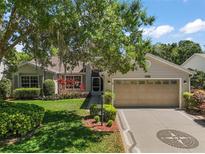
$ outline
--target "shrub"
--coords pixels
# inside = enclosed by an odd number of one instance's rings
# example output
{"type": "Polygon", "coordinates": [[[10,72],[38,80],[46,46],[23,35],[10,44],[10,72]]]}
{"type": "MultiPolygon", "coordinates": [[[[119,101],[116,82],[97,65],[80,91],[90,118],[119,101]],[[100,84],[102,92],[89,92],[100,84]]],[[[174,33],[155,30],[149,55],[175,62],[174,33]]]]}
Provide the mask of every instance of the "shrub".
{"type": "Polygon", "coordinates": [[[194,94],[193,93],[185,92],[184,91],[183,95],[185,102],[185,103],[186,108],[194,107],[198,105],[198,101],[197,103],[196,98],[195,100],[193,96],[194,94]]]}
{"type": "Polygon", "coordinates": [[[111,104],[112,103],[112,99],[114,99],[114,94],[112,92],[108,91],[106,91],[103,96],[104,99],[104,103],[107,104],[111,104]]]}
{"type": "Polygon", "coordinates": [[[55,94],[55,84],[53,80],[49,79],[48,79],[44,81],[43,86],[43,92],[45,96],[50,96],[55,94]]]}
{"type": "MultiPolygon", "coordinates": [[[[103,109],[103,120],[107,122],[107,121],[112,120],[114,121],[116,117],[117,110],[116,109],[113,105],[109,104],[104,104],[103,109]]],[[[101,112],[101,106],[96,104],[92,104],[94,105],[91,105],[90,110],[90,115],[95,116],[100,114],[101,112]]]]}
{"type": "Polygon", "coordinates": [[[109,104],[105,104],[104,107],[104,120],[106,121],[113,120],[114,121],[116,117],[117,110],[116,109],[113,105],[109,104]]]}
{"type": "Polygon", "coordinates": [[[201,71],[193,70],[196,72],[192,78],[191,79],[191,84],[193,88],[198,89],[205,89],[205,73],[201,71]]]}
{"type": "Polygon", "coordinates": [[[0,102],[0,138],[5,138],[22,136],[33,130],[41,124],[43,120],[44,114],[45,113],[44,108],[38,106],[33,104],[16,103],[6,102],[0,102]]]}
{"type": "Polygon", "coordinates": [[[53,100],[68,99],[83,98],[85,98],[89,96],[89,93],[87,92],[74,92],[76,93],[61,94],[60,95],[58,94],[50,96],[46,96],[41,99],[45,100],[53,100]]]}
{"type": "Polygon", "coordinates": [[[205,91],[201,90],[195,90],[193,96],[194,99],[200,104],[204,102],[205,102],[205,91]]]}
{"type": "Polygon", "coordinates": [[[100,118],[97,114],[94,118],[96,123],[100,122],[100,118]]]}
{"type": "Polygon", "coordinates": [[[14,93],[14,97],[17,99],[34,99],[39,98],[40,94],[40,88],[19,88],[15,90],[14,93]]]}
{"type": "Polygon", "coordinates": [[[90,107],[90,115],[94,116],[99,115],[99,114],[101,110],[100,106],[99,106],[96,104],[92,104],[90,107]]]}
{"type": "Polygon", "coordinates": [[[3,78],[0,82],[0,99],[5,99],[10,96],[11,90],[11,81],[9,79],[3,78]]]}
{"type": "Polygon", "coordinates": [[[113,120],[109,120],[106,125],[109,127],[111,127],[113,123],[113,120]]]}

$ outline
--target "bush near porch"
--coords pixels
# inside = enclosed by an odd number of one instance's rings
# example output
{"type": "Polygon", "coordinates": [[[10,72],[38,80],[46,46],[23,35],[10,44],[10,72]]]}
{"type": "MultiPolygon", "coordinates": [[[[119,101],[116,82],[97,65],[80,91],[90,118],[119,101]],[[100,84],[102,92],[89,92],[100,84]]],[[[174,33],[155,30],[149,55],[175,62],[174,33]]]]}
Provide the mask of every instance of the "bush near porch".
{"type": "Polygon", "coordinates": [[[49,79],[48,79],[44,81],[43,86],[43,94],[46,96],[51,96],[55,94],[55,84],[53,80],[49,79]]]}
{"type": "Polygon", "coordinates": [[[23,100],[28,99],[36,99],[40,97],[40,88],[19,88],[14,90],[14,95],[15,99],[25,99],[23,100]]]}

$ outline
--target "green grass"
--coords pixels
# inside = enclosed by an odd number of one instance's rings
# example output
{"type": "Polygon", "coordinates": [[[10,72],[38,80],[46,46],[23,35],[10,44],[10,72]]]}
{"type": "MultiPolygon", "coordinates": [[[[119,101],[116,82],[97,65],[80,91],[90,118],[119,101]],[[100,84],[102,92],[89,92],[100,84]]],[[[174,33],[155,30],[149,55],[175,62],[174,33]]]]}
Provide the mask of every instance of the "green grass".
{"type": "Polygon", "coordinates": [[[103,152],[101,153],[108,152],[116,153],[119,152],[124,152],[124,150],[120,135],[120,133],[109,133],[95,132],[90,129],[83,126],[82,121],[83,117],[89,113],[85,110],[80,108],[83,103],[85,99],[67,99],[69,100],[47,101],[41,101],[37,100],[27,101],[14,101],[17,103],[29,103],[38,105],[44,107],[46,111],[42,127],[38,129],[34,136],[32,138],[23,141],[14,145],[5,146],[0,148],[0,152],[45,152],[55,153],[62,152],[103,152]]]}

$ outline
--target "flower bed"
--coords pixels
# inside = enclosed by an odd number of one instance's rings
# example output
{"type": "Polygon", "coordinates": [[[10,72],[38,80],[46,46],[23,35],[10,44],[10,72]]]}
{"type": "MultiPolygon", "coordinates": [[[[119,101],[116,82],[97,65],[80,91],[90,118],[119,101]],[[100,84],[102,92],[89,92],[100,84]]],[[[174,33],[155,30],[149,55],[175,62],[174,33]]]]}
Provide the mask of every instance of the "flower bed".
{"type": "Polygon", "coordinates": [[[108,128],[107,123],[103,122],[103,125],[101,125],[101,122],[96,123],[95,121],[96,120],[90,117],[92,116],[89,116],[87,117],[83,120],[84,126],[92,129],[95,131],[104,132],[118,132],[119,130],[119,128],[116,121],[113,121],[113,123],[111,127],[109,127],[108,128]]]}

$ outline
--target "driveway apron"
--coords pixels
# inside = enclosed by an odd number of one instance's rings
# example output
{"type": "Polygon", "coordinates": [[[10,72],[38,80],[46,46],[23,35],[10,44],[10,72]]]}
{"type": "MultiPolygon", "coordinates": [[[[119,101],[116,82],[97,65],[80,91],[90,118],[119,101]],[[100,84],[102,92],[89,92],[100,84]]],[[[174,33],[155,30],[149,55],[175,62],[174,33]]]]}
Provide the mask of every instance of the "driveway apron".
{"type": "Polygon", "coordinates": [[[183,111],[174,109],[148,109],[138,108],[136,109],[119,109],[118,112],[120,123],[123,129],[125,141],[128,147],[129,152],[156,152],[160,153],[162,152],[167,153],[165,152],[175,153],[182,152],[180,153],[193,152],[205,152],[205,125],[196,123],[192,117],[187,114],[183,111]]]}

